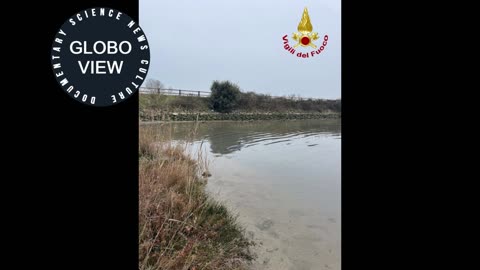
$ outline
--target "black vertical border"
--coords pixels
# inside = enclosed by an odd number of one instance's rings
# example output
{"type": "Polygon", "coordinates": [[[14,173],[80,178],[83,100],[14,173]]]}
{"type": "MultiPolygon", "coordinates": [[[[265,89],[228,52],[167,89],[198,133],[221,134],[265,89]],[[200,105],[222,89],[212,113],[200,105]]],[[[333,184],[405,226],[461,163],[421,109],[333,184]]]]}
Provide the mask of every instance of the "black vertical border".
{"type": "MultiPolygon", "coordinates": [[[[369,269],[382,269],[378,268],[383,259],[380,254],[382,248],[378,244],[377,233],[381,232],[379,213],[374,214],[377,206],[382,205],[382,201],[375,200],[374,190],[376,189],[374,172],[378,171],[376,159],[382,157],[377,155],[375,147],[375,137],[371,135],[379,126],[377,115],[384,113],[376,108],[375,97],[378,85],[374,82],[377,78],[375,57],[379,57],[374,50],[380,46],[376,39],[379,37],[375,27],[371,22],[374,18],[371,13],[374,9],[370,9],[368,3],[349,0],[342,0],[342,59],[341,63],[342,77],[342,173],[342,206],[341,253],[342,269],[357,269],[365,266],[369,269]]],[[[384,269],[390,269],[386,264],[384,269]]],[[[377,25],[382,23],[377,20],[377,25]]]]}
{"type": "MultiPolygon", "coordinates": [[[[413,252],[422,239],[409,230],[419,227],[411,209],[404,208],[414,200],[410,192],[417,189],[420,183],[425,179],[410,171],[412,167],[412,160],[419,154],[417,149],[410,149],[409,139],[416,139],[417,131],[412,124],[419,115],[411,116],[417,112],[411,105],[411,101],[417,99],[418,95],[423,89],[418,89],[417,85],[409,82],[413,78],[412,73],[421,57],[412,60],[412,54],[409,49],[420,51],[418,47],[418,41],[407,24],[412,22],[412,18],[408,11],[416,9],[418,5],[389,2],[382,3],[342,0],[342,269],[408,269],[417,264],[413,252]],[[415,93],[408,92],[415,88],[415,93]]],[[[425,28],[415,25],[423,32],[425,28]]]]}
{"type": "Polygon", "coordinates": [[[42,2],[39,8],[28,7],[34,11],[29,21],[31,28],[23,30],[42,32],[27,38],[28,45],[34,45],[36,62],[29,58],[25,65],[31,75],[39,79],[34,82],[22,82],[36,85],[25,91],[24,97],[35,104],[28,108],[34,116],[35,127],[29,128],[32,132],[29,138],[34,141],[34,147],[29,154],[35,163],[34,179],[30,179],[29,183],[31,188],[38,191],[35,201],[31,208],[37,213],[41,213],[41,219],[35,219],[35,241],[36,249],[45,254],[39,257],[34,265],[48,265],[53,269],[138,269],[138,93],[121,103],[111,107],[99,108],[83,105],[67,96],[55,80],[50,62],[52,42],[55,34],[66,20],[78,12],[91,7],[110,7],[127,14],[138,23],[139,19],[139,10],[138,1],[115,1],[71,0],[42,2]]]}

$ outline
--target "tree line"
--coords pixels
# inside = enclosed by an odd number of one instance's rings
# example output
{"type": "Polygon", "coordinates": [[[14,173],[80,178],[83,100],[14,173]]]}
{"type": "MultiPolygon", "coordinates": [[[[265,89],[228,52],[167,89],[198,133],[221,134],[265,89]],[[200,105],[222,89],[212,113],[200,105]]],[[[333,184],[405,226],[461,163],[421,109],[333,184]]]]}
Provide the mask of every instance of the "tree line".
{"type": "MultiPolygon", "coordinates": [[[[341,100],[315,99],[310,98],[304,99],[295,96],[283,97],[273,97],[267,94],[261,94],[250,91],[248,92],[242,92],[237,84],[227,81],[214,81],[210,87],[211,93],[210,97],[171,97],[167,105],[187,110],[195,110],[210,109],[214,111],[223,113],[240,112],[282,112],[295,111],[318,112],[330,112],[341,113],[341,100]]],[[[161,89],[165,89],[163,85],[159,80],[148,79],[145,87],[161,89]]],[[[155,97],[150,98],[155,100],[155,97]]],[[[161,104],[156,105],[161,107],[161,104]]],[[[155,104],[150,105],[155,106],[155,104]]]]}

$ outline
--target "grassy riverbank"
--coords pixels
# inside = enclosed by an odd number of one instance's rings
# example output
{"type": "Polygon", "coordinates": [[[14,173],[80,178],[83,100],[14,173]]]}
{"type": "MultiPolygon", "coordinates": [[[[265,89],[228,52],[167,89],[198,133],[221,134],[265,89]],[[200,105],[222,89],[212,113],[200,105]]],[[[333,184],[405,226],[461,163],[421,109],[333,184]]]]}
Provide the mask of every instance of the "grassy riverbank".
{"type": "Polygon", "coordinates": [[[139,154],[140,158],[139,185],[139,250],[140,270],[167,269],[189,269],[193,270],[208,269],[247,269],[248,262],[253,259],[248,247],[253,244],[245,238],[243,230],[236,222],[235,218],[226,207],[212,199],[205,191],[205,184],[207,180],[202,175],[207,169],[201,156],[197,156],[195,160],[185,155],[185,147],[180,145],[174,146],[161,140],[153,128],[140,126],[139,154]]]}
{"type": "Polygon", "coordinates": [[[144,94],[140,95],[140,121],[223,121],[225,120],[236,121],[268,120],[317,119],[325,119],[340,118],[341,102],[338,100],[306,100],[284,97],[276,98],[265,95],[261,95],[248,93],[243,93],[236,107],[236,109],[229,113],[213,112],[209,106],[209,99],[204,97],[180,96],[171,96],[155,94],[144,94]]]}

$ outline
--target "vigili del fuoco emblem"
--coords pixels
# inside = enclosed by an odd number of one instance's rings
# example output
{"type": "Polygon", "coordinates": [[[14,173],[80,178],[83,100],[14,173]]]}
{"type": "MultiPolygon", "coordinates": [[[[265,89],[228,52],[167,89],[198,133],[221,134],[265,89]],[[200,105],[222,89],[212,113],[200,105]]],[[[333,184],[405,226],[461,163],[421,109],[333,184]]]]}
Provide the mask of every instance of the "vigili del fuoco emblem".
{"type": "Polygon", "coordinates": [[[288,41],[288,35],[283,35],[284,46],[285,50],[298,57],[303,58],[307,58],[314,57],[315,54],[320,54],[325,48],[327,44],[328,40],[328,35],[324,35],[323,40],[319,48],[314,42],[319,39],[318,33],[313,31],[313,27],[308,13],[308,9],[305,7],[302,17],[299,24],[297,28],[298,32],[293,33],[292,38],[297,43],[291,46],[288,41]],[[296,53],[296,50],[299,46],[307,48],[308,47],[315,49],[309,52],[301,52],[296,53]]]}

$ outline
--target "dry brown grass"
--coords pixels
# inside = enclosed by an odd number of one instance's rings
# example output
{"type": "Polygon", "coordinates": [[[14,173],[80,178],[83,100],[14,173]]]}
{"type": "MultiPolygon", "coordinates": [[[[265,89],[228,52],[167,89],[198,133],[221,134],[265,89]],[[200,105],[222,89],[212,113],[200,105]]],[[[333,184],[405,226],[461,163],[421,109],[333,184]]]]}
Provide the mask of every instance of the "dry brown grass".
{"type": "Polygon", "coordinates": [[[200,156],[194,161],[185,154],[185,146],[178,145],[174,146],[167,142],[163,142],[154,128],[142,126],[140,130],[140,142],[139,205],[140,209],[139,218],[139,254],[140,270],[173,269],[188,269],[192,270],[209,269],[247,269],[248,262],[253,258],[248,247],[253,244],[245,239],[243,229],[237,224],[234,216],[222,205],[210,198],[204,189],[205,181],[200,175],[204,169],[205,163],[200,156]]]}

